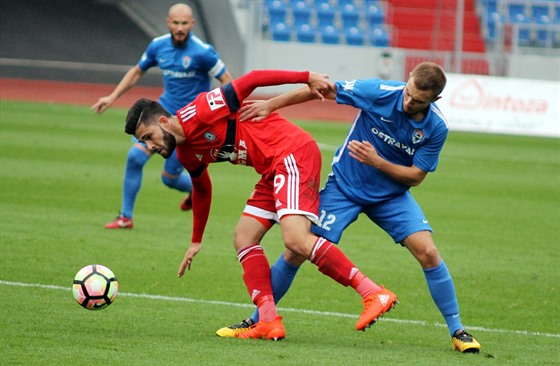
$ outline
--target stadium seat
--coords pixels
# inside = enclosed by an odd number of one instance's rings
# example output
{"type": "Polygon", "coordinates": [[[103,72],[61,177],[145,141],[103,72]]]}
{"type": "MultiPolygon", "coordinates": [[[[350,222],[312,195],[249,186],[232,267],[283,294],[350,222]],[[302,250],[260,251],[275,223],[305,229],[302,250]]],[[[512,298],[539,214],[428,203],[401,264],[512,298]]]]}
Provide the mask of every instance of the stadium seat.
{"type": "Polygon", "coordinates": [[[297,26],[310,23],[311,13],[311,9],[309,5],[304,1],[300,0],[292,3],[292,13],[294,20],[294,24],[297,26]]]}
{"type": "Polygon", "coordinates": [[[321,4],[326,3],[330,5],[330,0],[313,0],[313,2],[316,8],[317,7],[321,5],[321,4]]]}
{"type": "Polygon", "coordinates": [[[271,28],[272,39],[276,41],[290,41],[291,39],[291,29],[287,24],[282,22],[278,22],[278,23],[273,24],[271,28]]]}
{"type": "Polygon", "coordinates": [[[516,35],[517,39],[517,45],[523,47],[525,47],[530,46],[531,42],[532,25],[527,23],[517,23],[519,24],[514,24],[514,25],[513,29],[516,35]]]}
{"type": "Polygon", "coordinates": [[[537,25],[536,31],[535,42],[536,46],[539,47],[549,47],[552,45],[553,41],[553,36],[552,29],[547,25],[541,24],[543,25],[537,25]]]}
{"type": "Polygon", "coordinates": [[[269,21],[272,27],[273,25],[279,23],[285,23],[286,19],[287,7],[282,1],[278,0],[274,0],[268,4],[268,9],[269,21]]]}
{"type": "Polygon", "coordinates": [[[357,27],[350,27],[345,30],[345,35],[346,43],[349,45],[360,45],[360,46],[364,44],[364,39],[365,39],[363,31],[357,27]]]}
{"type": "Polygon", "coordinates": [[[341,8],[348,4],[354,6],[356,5],[354,1],[355,0],[338,0],[338,6],[341,8]]]}
{"type": "Polygon", "coordinates": [[[389,35],[387,31],[384,26],[376,26],[371,29],[370,34],[369,36],[371,45],[375,46],[376,47],[388,47],[390,46],[389,35]]]}
{"type": "Polygon", "coordinates": [[[315,28],[308,24],[300,24],[296,29],[296,37],[299,42],[310,43],[314,43],[316,40],[316,34],[317,32],[315,28]]]}
{"type": "Polygon", "coordinates": [[[321,41],[326,44],[339,44],[340,42],[340,33],[338,29],[331,25],[327,25],[321,29],[321,41]]]}
{"type": "Polygon", "coordinates": [[[511,22],[518,23],[522,23],[526,21],[527,16],[525,7],[525,3],[511,3],[507,4],[507,14],[511,22]]]}
{"type": "Polygon", "coordinates": [[[345,4],[340,10],[343,26],[346,29],[356,27],[358,27],[360,18],[360,12],[354,5],[350,4],[345,4]]]}
{"type": "Polygon", "coordinates": [[[369,25],[373,26],[385,23],[385,15],[383,10],[381,6],[377,3],[370,3],[366,8],[366,19],[369,25]]]}
{"type": "Polygon", "coordinates": [[[548,4],[540,3],[536,3],[531,5],[531,18],[538,23],[549,23],[552,18],[552,15],[550,10],[551,8],[548,4]]]}
{"type": "Polygon", "coordinates": [[[335,10],[328,2],[324,2],[316,5],[316,10],[319,27],[325,27],[329,25],[333,25],[335,17],[335,10]]]}
{"type": "Polygon", "coordinates": [[[554,18],[553,20],[555,24],[560,24],[560,5],[559,3],[555,3],[554,6],[554,18]]]}
{"type": "Polygon", "coordinates": [[[559,30],[556,26],[553,30],[552,35],[552,47],[555,48],[560,48],[560,28],[559,30]]]}

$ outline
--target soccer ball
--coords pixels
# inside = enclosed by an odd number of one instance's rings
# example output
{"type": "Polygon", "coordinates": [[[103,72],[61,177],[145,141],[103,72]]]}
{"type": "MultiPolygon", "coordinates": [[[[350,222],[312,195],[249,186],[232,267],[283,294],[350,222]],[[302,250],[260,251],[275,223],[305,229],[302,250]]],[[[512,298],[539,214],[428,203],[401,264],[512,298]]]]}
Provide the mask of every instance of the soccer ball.
{"type": "Polygon", "coordinates": [[[110,305],[116,298],[118,291],[118,282],[113,272],[108,268],[99,264],[93,264],[84,267],[77,273],[73,281],[73,294],[76,301],[83,307],[89,310],[100,310],[110,305]]]}

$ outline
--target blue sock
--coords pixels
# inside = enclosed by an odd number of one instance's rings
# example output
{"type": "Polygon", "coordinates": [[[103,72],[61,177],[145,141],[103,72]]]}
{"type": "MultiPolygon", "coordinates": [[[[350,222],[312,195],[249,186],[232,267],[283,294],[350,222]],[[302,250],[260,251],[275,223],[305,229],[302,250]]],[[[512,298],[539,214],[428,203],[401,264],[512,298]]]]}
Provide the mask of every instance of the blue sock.
{"type": "MultiPolygon", "coordinates": [[[[271,282],[275,304],[276,302],[277,304],[280,300],[286,293],[290,287],[299,269],[299,266],[292,265],[285,260],[282,253],[278,259],[271,268],[271,282]]],[[[259,316],[257,308],[250,318],[255,322],[255,323],[259,321],[259,316]]]]}
{"type": "Polygon", "coordinates": [[[133,146],[129,150],[127,158],[123,187],[123,192],[121,210],[121,214],[129,218],[133,218],[133,211],[136,198],[141,186],[143,175],[143,168],[150,156],[143,151],[133,146]]]}
{"type": "Polygon", "coordinates": [[[435,303],[442,314],[447,324],[451,337],[457,329],[463,329],[460,319],[459,312],[459,308],[453,281],[446,265],[443,260],[442,260],[436,268],[424,269],[424,272],[430,293],[435,303]]]}
{"type": "Polygon", "coordinates": [[[162,181],[167,187],[175,189],[182,192],[192,192],[192,183],[190,175],[184,172],[181,175],[175,178],[170,178],[161,174],[162,181]]]}

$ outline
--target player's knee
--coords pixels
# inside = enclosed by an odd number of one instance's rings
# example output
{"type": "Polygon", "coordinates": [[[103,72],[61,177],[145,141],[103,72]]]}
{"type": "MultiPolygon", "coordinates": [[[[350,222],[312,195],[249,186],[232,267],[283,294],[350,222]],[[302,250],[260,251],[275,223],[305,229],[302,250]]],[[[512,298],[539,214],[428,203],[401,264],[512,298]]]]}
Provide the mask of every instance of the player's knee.
{"type": "Polygon", "coordinates": [[[179,179],[177,178],[172,178],[163,174],[161,176],[162,183],[166,186],[170,188],[175,188],[179,179]]]}
{"type": "Polygon", "coordinates": [[[127,166],[132,167],[142,168],[146,163],[148,160],[150,156],[143,151],[135,147],[133,147],[128,151],[127,160],[127,166]]]}
{"type": "Polygon", "coordinates": [[[283,231],[283,238],[285,246],[289,250],[298,254],[306,258],[309,258],[316,238],[315,236],[308,233],[291,232],[287,234],[283,231]]]}

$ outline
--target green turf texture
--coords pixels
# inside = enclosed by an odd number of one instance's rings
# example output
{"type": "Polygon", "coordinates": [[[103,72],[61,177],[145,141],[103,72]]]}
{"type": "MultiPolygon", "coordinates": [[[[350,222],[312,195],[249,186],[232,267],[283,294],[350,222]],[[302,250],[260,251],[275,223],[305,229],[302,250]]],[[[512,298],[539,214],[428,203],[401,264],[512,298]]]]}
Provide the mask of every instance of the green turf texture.
{"type": "MultiPolygon", "coordinates": [[[[124,132],[125,109],[111,109],[98,117],[88,107],[1,101],[0,160],[0,365],[68,365],[89,364],[132,365],[557,365],[560,354],[559,288],[560,220],[560,139],[450,132],[438,169],[412,191],[433,226],[436,243],[454,278],[464,326],[481,341],[483,348],[479,355],[453,353],[447,328],[430,297],[419,265],[405,249],[393,244],[386,234],[362,217],[345,232],[340,247],[362,271],[397,294],[401,303],[365,333],[353,330],[361,307],[360,298],[351,288],[343,288],[306,262],[280,307],[288,335],[282,342],[217,338],[214,331],[248,316],[252,310],[232,244],[232,233],[247,198],[259,176],[250,168],[215,163],[210,169],[214,188],[213,206],[202,249],[185,278],[177,279],[177,269],[190,239],[192,213],[178,210],[182,195],[161,185],[162,157],[153,157],[145,167],[143,185],[135,208],[134,230],[110,231],[102,226],[118,214],[126,153],[132,142],[124,132]],[[94,263],[106,264],[117,276],[121,292],[114,304],[102,311],[87,311],[74,302],[71,291],[72,278],[81,267],[94,263]]],[[[343,141],[348,124],[300,121],[300,125],[314,135],[324,151],[323,179],[327,174],[335,147],[343,141]]],[[[271,263],[283,251],[278,227],[262,241],[271,263]]]]}

